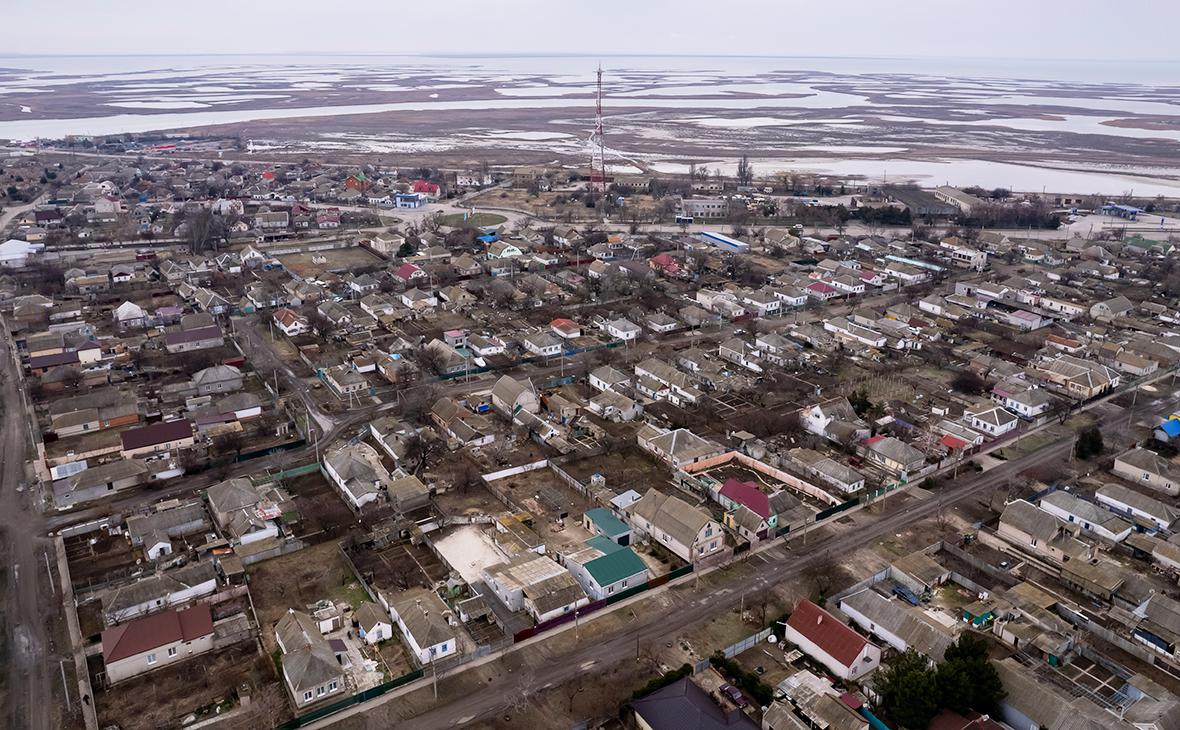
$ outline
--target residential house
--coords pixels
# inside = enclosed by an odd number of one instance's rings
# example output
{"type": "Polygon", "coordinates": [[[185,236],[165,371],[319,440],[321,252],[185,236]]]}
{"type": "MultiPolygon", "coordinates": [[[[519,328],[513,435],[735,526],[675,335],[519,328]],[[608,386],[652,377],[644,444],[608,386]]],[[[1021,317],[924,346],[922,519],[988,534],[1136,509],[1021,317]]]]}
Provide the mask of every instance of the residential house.
{"type": "Polygon", "coordinates": [[[156,668],[167,666],[213,649],[214,629],[211,611],[207,605],[200,604],[184,610],[167,610],[103,630],[101,640],[104,669],[107,681],[113,684],[156,668]]]}
{"type": "Polygon", "coordinates": [[[617,320],[608,321],[605,328],[608,334],[617,339],[627,342],[632,341],[638,338],[642,332],[642,328],[626,319],[615,319],[617,320]]]}
{"type": "Polygon", "coordinates": [[[159,422],[127,430],[120,434],[122,457],[128,458],[191,448],[194,444],[193,423],[186,419],[159,422]]]}
{"type": "Polygon", "coordinates": [[[921,451],[892,436],[876,436],[864,441],[861,450],[866,458],[893,473],[905,479],[925,466],[925,454],[921,451]]]}
{"type": "Polygon", "coordinates": [[[585,547],[565,555],[565,566],[592,601],[605,599],[613,595],[645,585],[648,579],[647,565],[628,547],[624,546],[604,536],[595,536],[585,541],[585,547]]]}
{"type": "Polygon", "coordinates": [[[354,616],[358,629],[358,636],[371,646],[393,637],[393,626],[387,613],[377,604],[371,601],[364,601],[357,609],[354,616]]]}
{"type": "Polygon", "coordinates": [[[385,499],[391,479],[375,449],[366,443],[359,442],[354,444],[345,444],[328,452],[321,463],[321,470],[341,494],[352,509],[359,510],[369,504],[385,499]]]}
{"type": "MultiPolygon", "coordinates": [[[[760,727],[737,707],[722,708],[710,693],[700,687],[689,676],[678,680],[639,699],[632,700],[627,706],[635,727],[645,730],[755,730],[760,727]]],[[[795,725],[774,726],[771,730],[797,730],[795,725]]]]}
{"type": "Polygon", "coordinates": [[[687,429],[666,430],[646,424],[637,434],[637,441],[640,447],[676,468],[681,468],[689,464],[723,454],[727,450],[719,445],[698,436],[687,429]]]}
{"type": "Polygon", "coordinates": [[[301,709],[341,695],[346,689],[345,677],[340,660],[328,641],[322,636],[320,624],[307,614],[291,609],[275,626],[276,641],[282,653],[281,662],[281,672],[284,682],[297,708],[301,709]]]}
{"type": "Polygon", "coordinates": [[[880,665],[881,653],[879,648],[828,612],[805,598],[798,603],[783,628],[783,638],[799,647],[801,651],[822,664],[838,678],[847,681],[853,681],[874,671],[880,665]]]}
{"type": "Polygon", "coordinates": [[[1173,462],[1148,449],[1136,447],[1116,457],[1112,470],[1114,474],[1127,480],[1173,496],[1180,494],[1180,468],[1173,462]]]}
{"type": "Polygon", "coordinates": [[[724,548],[724,536],[722,527],[710,517],[708,512],[695,507],[677,497],[664,494],[655,489],[649,489],[642,497],[625,508],[626,519],[634,529],[666,548],[682,559],[691,563],[719,552],[724,548]]]}
{"type": "Polygon", "coordinates": [[[433,590],[418,587],[401,592],[389,605],[390,613],[411,652],[421,667],[456,653],[458,649],[457,633],[450,622],[451,611],[433,590]]]}
{"type": "Polygon", "coordinates": [[[997,530],[997,535],[1020,549],[1047,557],[1060,564],[1072,558],[1089,558],[1090,551],[1086,544],[1076,539],[1075,534],[1081,526],[1066,527],[1065,523],[1049,512],[1039,508],[1025,500],[1014,500],[1005,506],[997,530]]]}
{"type": "Polygon", "coordinates": [[[484,569],[482,575],[484,582],[510,611],[527,611],[538,624],[565,615],[587,604],[589,600],[585,592],[568,571],[546,556],[525,551],[506,563],[495,564],[484,569]]]}
{"type": "Polygon", "coordinates": [[[898,652],[903,652],[912,649],[925,656],[932,662],[941,661],[945,651],[955,640],[956,631],[928,618],[922,611],[913,609],[898,598],[888,599],[872,588],[867,588],[840,599],[838,606],[862,630],[880,639],[898,652]]]}
{"type": "Polygon", "coordinates": [[[1059,490],[1042,497],[1039,503],[1040,508],[1067,523],[1077,524],[1085,531],[1112,542],[1120,542],[1131,534],[1133,526],[1113,513],[1084,500],[1069,492],[1059,490]]]}
{"type": "Polygon", "coordinates": [[[530,380],[519,381],[506,375],[500,378],[493,387],[491,393],[491,403],[493,408],[504,417],[511,420],[521,411],[534,414],[540,411],[540,403],[535,389],[530,380]]]}
{"type": "Polygon", "coordinates": [[[1138,525],[1142,525],[1152,530],[1169,530],[1180,517],[1180,509],[1171,505],[1116,483],[1107,483],[1098,489],[1095,494],[1096,501],[1115,512],[1126,516],[1138,525]]]}
{"type": "Polygon", "coordinates": [[[997,438],[1014,430],[1020,422],[1018,417],[998,405],[991,403],[981,403],[966,409],[963,416],[966,423],[972,428],[986,434],[992,438],[997,438]]]}
{"type": "Polygon", "coordinates": [[[293,510],[290,497],[275,486],[257,486],[247,478],[232,478],[209,487],[206,494],[213,519],[227,539],[234,545],[245,545],[268,539],[278,538],[281,533],[279,523],[284,513],[293,510]]]}

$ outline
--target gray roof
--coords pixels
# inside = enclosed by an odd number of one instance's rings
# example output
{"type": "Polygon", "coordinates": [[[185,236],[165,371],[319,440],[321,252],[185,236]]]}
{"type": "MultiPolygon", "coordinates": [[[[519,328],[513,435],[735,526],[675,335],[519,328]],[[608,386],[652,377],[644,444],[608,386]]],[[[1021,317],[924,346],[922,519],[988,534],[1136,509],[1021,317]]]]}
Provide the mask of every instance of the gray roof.
{"type": "Polygon", "coordinates": [[[1048,542],[1056,537],[1061,526],[1061,521],[1053,515],[1024,500],[1015,500],[1006,506],[1000,518],[1001,523],[1008,525],[1032,537],[1048,542]]]}
{"type": "Polygon", "coordinates": [[[627,511],[642,518],[661,529],[682,544],[691,546],[703,527],[711,521],[710,515],[705,511],[697,508],[674,496],[666,495],[655,489],[649,489],[641,498],[627,507],[627,511]]]}
{"type": "Polygon", "coordinates": [[[947,647],[953,642],[954,638],[951,634],[932,623],[926,621],[914,610],[895,599],[888,599],[871,589],[865,589],[840,600],[841,608],[846,605],[864,616],[878,626],[902,639],[907,646],[936,661],[940,661],[947,647]]]}
{"type": "Polygon", "coordinates": [[[142,604],[192,587],[216,579],[216,572],[212,562],[198,562],[170,571],[156,574],[110,590],[102,598],[103,610],[108,614],[116,613],[142,604]]]}
{"type": "Polygon", "coordinates": [[[1150,515],[1170,524],[1180,517],[1180,510],[1166,503],[1117,483],[1109,483],[1097,490],[1096,496],[1108,498],[1150,515]]]}
{"type": "Polygon", "coordinates": [[[1041,499],[1041,504],[1047,503],[1075,516],[1082,521],[1102,526],[1111,532],[1118,533],[1131,528],[1130,524],[1116,515],[1078,497],[1071,493],[1063,491],[1055,491],[1041,499]]]}
{"type": "Polygon", "coordinates": [[[448,611],[447,607],[433,591],[421,587],[401,592],[391,604],[391,607],[407,630],[414,638],[419,647],[424,649],[455,637],[455,631],[447,622],[445,615],[448,611]]]}
{"type": "Polygon", "coordinates": [[[1180,469],[1172,462],[1160,456],[1153,451],[1141,447],[1137,447],[1118,456],[1116,460],[1138,469],[1160,476],[1165,476],[1174,480],[1180,480],[1180,469]]]}

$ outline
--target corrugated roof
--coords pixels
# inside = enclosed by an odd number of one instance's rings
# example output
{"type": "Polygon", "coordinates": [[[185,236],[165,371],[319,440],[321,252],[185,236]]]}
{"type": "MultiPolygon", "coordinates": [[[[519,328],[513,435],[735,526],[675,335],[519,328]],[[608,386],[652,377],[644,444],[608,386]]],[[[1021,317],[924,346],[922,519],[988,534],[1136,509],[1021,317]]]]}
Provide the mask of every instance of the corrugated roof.
{"type": "Polygon", "coordinates": [[[814,643],[822,650],[842,665],[850,667],[869,642],[855,631],[815,604],[805,599],[798,604],[787,622],[790,627],[814,643]]]}
{"type": "Polygon", "coordinates": [[[182,611],[168,610],[108,629],[102,633],[102,647],[104,662],[109,663],[130,657],[180,641],[188,642],[213,633],[212,615],[208,606],[201,604],[182,611]]]}

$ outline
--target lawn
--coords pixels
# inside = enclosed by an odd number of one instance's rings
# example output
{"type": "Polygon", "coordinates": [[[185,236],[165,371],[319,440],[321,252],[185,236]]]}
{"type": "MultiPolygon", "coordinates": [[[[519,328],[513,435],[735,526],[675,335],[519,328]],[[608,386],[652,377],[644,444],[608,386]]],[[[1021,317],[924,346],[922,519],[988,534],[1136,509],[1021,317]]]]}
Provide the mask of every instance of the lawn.
{"type": "Polygon", "coordinates": [[[506,217],[502,215],[491,213],[477,213],[468,216],[465,221],[463,213],[454,213],[442,217],[441,224],[445,226],[456,227],[484,227],[497,226],[507,221],[506,217]]]}

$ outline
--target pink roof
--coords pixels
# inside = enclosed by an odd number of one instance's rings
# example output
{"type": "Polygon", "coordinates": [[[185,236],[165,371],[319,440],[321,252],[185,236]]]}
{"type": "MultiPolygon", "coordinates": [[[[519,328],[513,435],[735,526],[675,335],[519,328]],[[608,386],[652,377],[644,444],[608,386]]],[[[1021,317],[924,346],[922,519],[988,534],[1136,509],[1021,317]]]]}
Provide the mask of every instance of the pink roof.
{"type": "Polygon", "coordinates": [[[875,271],[863,269],[858,272],[859,277],[864,281],[871,281],[879,276],[875,271]]]}
{"type": "Polygon", "coordinates": [[[836,292],[836,289],[823,282],[816,282],[807,286],[807,289],[822,293],[832,293],[836,292]]]}
{"type": "Polygon", "coordinates": [[[820,649],[845,667],[851,667],[869,642],[855,631],[815,604],[805,599],[799,603],[787,622],[790,627],[811,641],[820,649]]]}
{"type": "Polygon", "coordinates": [[[884,440],[885,436],[881,435],[866,438],[863,442],[864,445],[870,445],[884,440]]]}
{"type": "Polygon", "coordinates": [[[397,270],[395,275],[400,279],[407,280],[421,270],[419,267],[412,263],[403,263],[397,270]]]}
{"type": "Polygon", "coordinates": [[[754,482],[743,482],[730,477],[724,484],[720,491],[721,495],[737,503],[745,506],[764,519],[770,518],[769,497],[759,489],[754,482]]]}

